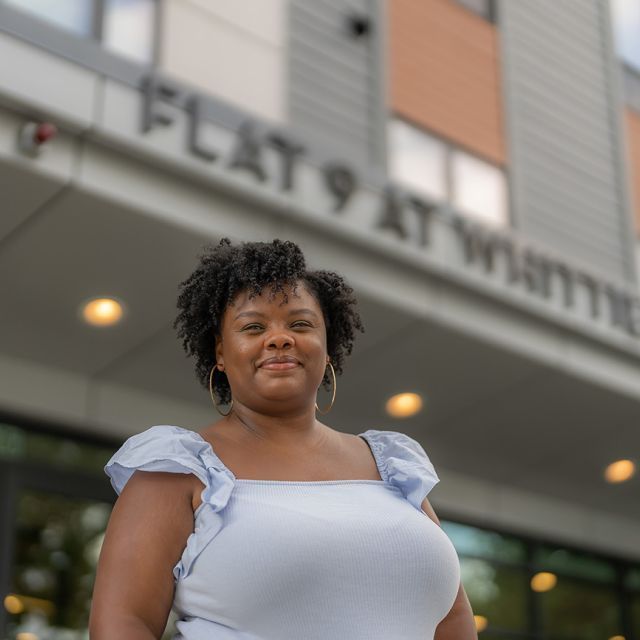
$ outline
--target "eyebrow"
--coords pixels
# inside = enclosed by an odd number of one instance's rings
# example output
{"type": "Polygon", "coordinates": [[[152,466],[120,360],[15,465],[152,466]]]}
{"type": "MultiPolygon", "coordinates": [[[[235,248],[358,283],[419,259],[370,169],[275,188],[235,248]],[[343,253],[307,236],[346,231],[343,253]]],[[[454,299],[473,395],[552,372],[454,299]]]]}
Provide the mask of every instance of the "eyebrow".
{"type": "MultiPolygon", "coordinates": [[[[310,309],[306,308],[300,308],[296,309],[289,310],[289,315],[300,314],[305,314],[317,317],[316,313],[310,309]]],[[[256,311],[246,311],[238,314],[233,320],[236,320],[242,317],[254,316],[267,317],[266,314],[256,311]]]]}

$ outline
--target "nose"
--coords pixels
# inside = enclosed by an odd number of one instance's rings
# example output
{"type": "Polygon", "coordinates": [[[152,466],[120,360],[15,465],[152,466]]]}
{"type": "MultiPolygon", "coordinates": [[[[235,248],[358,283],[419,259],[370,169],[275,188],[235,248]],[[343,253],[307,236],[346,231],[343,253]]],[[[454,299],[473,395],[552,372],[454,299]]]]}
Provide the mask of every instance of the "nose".
{"type": "Polygon", "coordinates": [[[295,341],[291,335],[283,332],[273,334],[268,337],[266,341],[269,348],[283,349],[287,346],[291,346],[295,341]]]}

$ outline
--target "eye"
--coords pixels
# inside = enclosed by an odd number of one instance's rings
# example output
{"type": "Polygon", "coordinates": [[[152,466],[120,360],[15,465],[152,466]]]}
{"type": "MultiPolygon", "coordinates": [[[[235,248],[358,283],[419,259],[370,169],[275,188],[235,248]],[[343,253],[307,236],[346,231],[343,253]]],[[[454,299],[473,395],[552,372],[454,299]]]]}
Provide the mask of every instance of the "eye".
{"type": "MultiPolygon", "coordinates": [[[[292,326],[300,325],[306,327],[310,327],[311,325],[305,321],[295,321],[292,326]]],[[[261,330],[262,326],[258,324],[253,323],[255,324],[251,324],[244,327],[245,330],[249,330],[255,327],[261,330]]]]}

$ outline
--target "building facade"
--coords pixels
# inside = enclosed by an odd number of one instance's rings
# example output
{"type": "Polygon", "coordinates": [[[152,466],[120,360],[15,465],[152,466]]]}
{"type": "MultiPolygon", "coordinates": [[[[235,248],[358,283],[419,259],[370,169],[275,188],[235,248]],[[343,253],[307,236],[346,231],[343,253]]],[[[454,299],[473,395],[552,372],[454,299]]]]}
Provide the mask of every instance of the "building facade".
{"type": "Polygon", "coordinates": [[[218,419],[206,389],[201,389],[172,329],[178,284],[190,273],[204,244],[226,236],[236,241],[290,239],[300,244],[312,268],[330,268],[343,274],[356,291],[366,332],[358,338],[326,422],[343,432],[360,433],[370,428],[402,431],[421,442],[442,478],[429,497],[460,557],[462,575],[481,639],[640,640],[640,478],[634,471],[640,452],[640,0],[535,0],[261,0],[73,0],[54,6],[42,0],[0,0],[0,185],[4,197],[0,225],[0,569],[0,635],[5,638],[85,638],[96,559],[115,496],[101,467],[126,437],[159,423],[199,430],[218,419]],[[83,303],[104,296],[119,302],[124,316],[113,326],[93,327],[82,318],[83,303]],[[407,391],[421,395],[424,409],[411,417],[393,418],[385,411],[388,398],[407,391]]]}

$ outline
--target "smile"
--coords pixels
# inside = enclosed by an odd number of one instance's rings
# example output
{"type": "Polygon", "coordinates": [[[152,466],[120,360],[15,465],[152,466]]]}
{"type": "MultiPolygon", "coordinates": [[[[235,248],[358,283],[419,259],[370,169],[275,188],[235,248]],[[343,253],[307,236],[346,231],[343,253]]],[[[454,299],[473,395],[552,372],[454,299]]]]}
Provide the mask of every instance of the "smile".
{"type": "Polygon", "coordinates": [[[273,361],[272,363],[268,363],[261,366],[262,369],[281,370],[292,369],[298,367],[300,363],[288,362],[282,362],[278,363],[273,361]]]}

